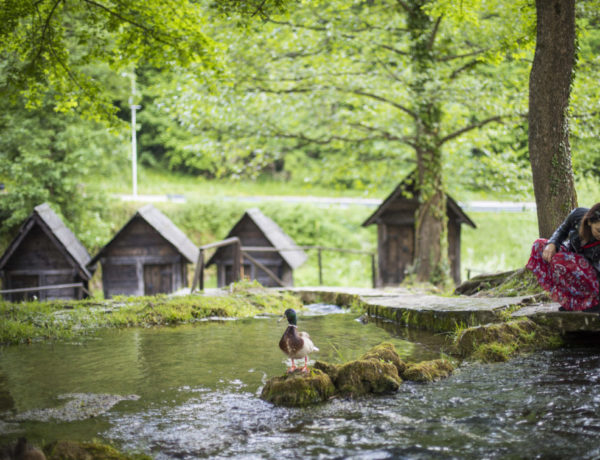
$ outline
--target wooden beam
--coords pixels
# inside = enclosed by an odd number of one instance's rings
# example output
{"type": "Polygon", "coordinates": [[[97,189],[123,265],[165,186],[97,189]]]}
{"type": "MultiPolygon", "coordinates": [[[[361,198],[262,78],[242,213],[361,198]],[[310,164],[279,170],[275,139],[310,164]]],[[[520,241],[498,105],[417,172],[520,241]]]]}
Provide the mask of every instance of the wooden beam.
{"type": "Polygon", "coordinates": [[[24,292],[32,292],[39,291],[54,290],[72,288],[80,288],[89,295],[91,295],[89,291],[84,287],[83,283],[72,283],[70,284],[52,285],[35,287],[14,289],[0,290],[0,294],[4,294],[24,292]]]}
{"type": "Polygon", "coordinates": [[[284,287],[285,283],[271,271],[271,270],[248,254],[244,252],[243,251],[243,256],[247,258],[249,260],[254,264],[263,270],[265,273],[282,287],[284,287]]]}

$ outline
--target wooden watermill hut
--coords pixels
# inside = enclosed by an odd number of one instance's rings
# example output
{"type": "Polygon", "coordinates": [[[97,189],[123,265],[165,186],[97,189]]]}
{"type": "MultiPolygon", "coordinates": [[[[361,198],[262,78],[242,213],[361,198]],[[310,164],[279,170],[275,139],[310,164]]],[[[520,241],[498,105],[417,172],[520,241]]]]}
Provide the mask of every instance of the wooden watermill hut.
{"type": "Polygon", "coordinates": [[[102,266],[102,281],[105,299],[117,295],[128,295],[132,296],[151,295],[162,293],[171,293],[187,286],[188,264],[194,264],[198,257],[199,250],[173,222],[152,205],[146,205],[140,209],[94,257],[90,263],[100,262],[102,266]]]}
{"type": "MultiPolygon", "coordinates": [[[[253,208],[246,211],[240,219],[232,228],[226,238],[235,237],[239,238],[244,251],[274,274],[282,283],[275,280],[264,270],[252,262],[246,255],[243,259],[243,267],[244,277],[252,280],[256,280],[264,286],[271,287],[282,285],[287,286],[293,286],[293,271],[306,261],[307,255],[273,220],[266,216],[257,208],[253,208]],[[259,251],[264,247],[265,251],[259,251]]],[[[225,286],[234,281],[233,266],[233,258],[234,250],[231,246],[219,248],[208,261],[207,267],[214,263],[217,267],[217,283],[219,287],[225,286]]]]}
{"type": "MultiPolygon", "coordinates": [[[[379,207],[362,225],[366,226],[376,224],[378,231],[378,271],[377,286],[392,286],[400,284],[405,276],[405,269],[414,263],[415,230],[415,214],[418,207],[418,195],[415,190],[413,173],[400,183],[396,188],[383,202],[379,207]]],[[[448,219],[448,255],[451,266],[451,275],[457,285],[460,281],[461,225],[466,224],[476,229],[476,225],[450,196],[446,195],[447,204],[446,208],[448,219]]]]}
{"type": "Polygon", "coordinates": [[[35,298],[40,300],[63,299],[80,299],[88,296],[89,281],[96,267],[90,263],[90,256],[86,249],[46,202],[35,207],[32,213],[22,225],[17,235],[0,258],[0,279],[2,279],[2,294],[5,300],[18,301],[35,298]]]}

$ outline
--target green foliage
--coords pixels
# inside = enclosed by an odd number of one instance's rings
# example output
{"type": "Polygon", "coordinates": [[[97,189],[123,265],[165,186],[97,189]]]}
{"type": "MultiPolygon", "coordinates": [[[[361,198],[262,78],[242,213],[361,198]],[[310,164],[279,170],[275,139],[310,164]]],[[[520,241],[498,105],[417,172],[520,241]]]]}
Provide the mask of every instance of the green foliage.
{"type": "MultiPolygon", "coordinates": [[[[488,10],[475,13],[479,22],[458,27],[455,22],[442,20],[435,39],[434,72],[419,77],[429,99],[420,102],[407,90],[420,73],[409,70],[415,65],[406,28],[406,14],[398,2],[363,3],[329,2],[317,5],[306,3],[283,15],[274,15],[264,24],[254,24],[242,30],[216,20],[212,35],[218,42],[227,43],[226,72],[219,81],[218,91],[208,93],[194,68],[166,81],[154,80],[150,91],[157,97],[145,116],[155,121],[161,119],[158,137],[168,139],[165,153],[172,167],[211,176],[253,177],[268,174],[336,187],[364,189],[392,186],[411,168],[418,129],[413,118],[420,103],[425,107],[433,102],[442,109],[436,135],[438,140],[448,139],[444,162],[464,164],[464,153],[492,142],[472,128],[485,125],[486,118],[523,112],[526,105],[526,66],[521,62],[512,40],[500,43],[495,32],[502,25],[504,31],[527,36],[520,25],[515,30],[513,18],[490,15],[488,10]],[[488,63],[499,61],[493,53],[506,53],[508,60],[500,70],[488,63]],[[458,142],[453,134],[470,126],[458,142]],[[167,124],[167,116],[176,122],[167,124]]],[[[433,31],[434,23],[429,17],[425,37],[433,31]]],[[[520,40],[519,54],[527,51],[524,40],[520,40]]]]}
{"type": "Polygon", "coordinates": [[[0,54],[7,64],[4,69],[0,95],[16,98],[21,94],[25,96],[30,106],[37,107],[42,103],[48,88],[54,90],[54,105],[57,111],[67,112],[78,106],[88,118],[109,119],[115,115],[115,109],[102,83],[94,79],[89,64],[106,63],[119,72],[140,61],[158,67],[168,67],[175,63],[185,66],[195,63],[209,67],[215,67],[214,44],[203,32],[204,17],[198,5],[188,0],[148,1],[142,3],[130,0],[120,1],[118,6],[86,0],[77,2],[42,0],[5,1],[0,11],[0,54]]]}
{"type": "Polygon", "coordinates": [[[122,166],[125,155],[116,155],[122,149],[119,144],[123,139],[119,135],[94,122],[83,120],[71,113],[54,113],[51,102],[35,110],[29,110],[5,100],[0,103],[0,118],[0,181],[5,185],[5,191],[0,197],[0,242],[7,243],[14,235],[16,230],[37,205],[48,202],[58,214],[62,216],[86,246],[95,246],[108,235],[110,230],[104,220],[108,202],[105,196],[100,195],[90,177],[100,169],[109,172],[122,166]]]}

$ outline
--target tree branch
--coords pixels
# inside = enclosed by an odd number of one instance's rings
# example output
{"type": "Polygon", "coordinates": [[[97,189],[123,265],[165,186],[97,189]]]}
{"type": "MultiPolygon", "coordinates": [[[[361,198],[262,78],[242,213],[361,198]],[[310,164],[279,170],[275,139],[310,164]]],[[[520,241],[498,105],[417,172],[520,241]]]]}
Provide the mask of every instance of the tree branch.
{"type": "Polygon", "coordinates": [[[334,86],[320,86],[317,88],[313,87],[299,88],[279,89],[279,90],[257,86],[254,88],[249,88],[249,91],[255,90],[267,93],[278,94],[305,93],[328,89],[333,89],[342,93],[349,93],[367,97],[390,105],[404,112],[414,118],[417,119],[417,114],[408,108],[382,96],[358,89],[347,89],[334,86]]]}
{"type": "Polygon", "coordinates": [[[458,76],[458,74],[464,71],[475,67],[479,62],[480,61],[474,60],[473,60],[454,70],[449,77],[449,79],[453,80],[454,79],[458,76]]]}
{"type": "Polygon", "coordinates": [[[407,12],[410,12],[411,10],[410,6],[403,0],[396,0],[399,5],[407,12]]]}
{"type": "MultiPolygon", "coordinates": [[[[57,0],[46,18],[44,24],[41,34],[40,41],[39,39],[40,45],[38,51],[35,56],[32,60],[31,64],[34,66],[34,64],[39,58],[44,48],[45,39],[46,33],[49,27],[52,17],[58,6],[63,0],[57,0]]],[[[41,18],[41,15],[36,4],[36,10],[41,18]]]]}
{"type": "Polygon", "coordinates": [[[411,147],[416,149],[416,142],[414,142],[414,138],[406,137],[399,137],[388,132],[382,129],[362,124],[363,123],[351,123],[350,126],[369,131],[373,132],[380,133],[384,139],[388,140],[401,142],[406,144],[411,147]]]}
{"type": "Polygon", "coordinates": [[[411,54],[388,45],[379,45],[379,47],[386,49],[400,55],[404,56],[408,56],[411,54]]]}
{"type": "Polygon", "coordinates": [[[377,61],[383,68],[388,75],[394,80],[402,83],[402,80],[396,76],[382,60],[377,56],[375,57],[377,61]]]}
{"type": "Polygon", "coordinates": [[[428,50],[431,51],[433,47],[439,28],[442,18],[441,14],[437,19],[431,34],[428,45],[428,50]]]}
{"type": "Polygon", "coordinates": [[[277,137],[288,139],[298,139],[310,143],[320,145],[325,145],[329,144],[334,141],[338,141],[356,143],[382,139],[380,137],[346,138],[348,137],[334,135],[324,138],[312,138],[303,134],[285,133],[277,130],[273,133],[277,137]]]}
{"type": "Polygon", "coordinates": [[[258,5],[257,9],[252,13],[251,17],[253,17],[260,12],[261,13],[261,17],[266,17],[268,16],[264,14],[263,7],[265,4],[267,0],[263,0],[260,5],[258,5]]]}
{"type": "Polygon", "coordinates": [[[448,141],[457,137],[469,131],[483,127],[483,126],[492,122],[501,122],[506,116],[494,116],[473,124],[467,126],[448,135],[443,138],[437,143],[438,147],[442,145],[448,141]]]}
{"type": "Polygon", "coordinates": [[[415,119],[417,118],[417,114],[411,110],[404,106],[381,96],[361,90],[346,90],[342,88],[334,88],[342,92],[347,92],[363,96],[386,103],[404,112],[409,115],[415,119]]]}
{"type": "Polygon", "coordinates": [[[461,59],[466,57],[477,56],[483,54],[489,50],[489,48],[485,48],[487,49],[483,49],[459,55],[448,56],[443,58],[437,59],[441,62],[446,62],[457,59],[461,59]]]}
{"type": "Polygon", "coordinates": [[[152,36],[153,39],[160,43],[165,44],[169,46],[177,46],[176,43],[169,42],[169,41],[159,36],[155,30],[145,25],[128,18],[112,10],[108,7],[104,5],[93,0],[83,0],[85,3],[103,10],[110,15],[115,17],[126,23],[127,23],[148,33],[152,36]]]}

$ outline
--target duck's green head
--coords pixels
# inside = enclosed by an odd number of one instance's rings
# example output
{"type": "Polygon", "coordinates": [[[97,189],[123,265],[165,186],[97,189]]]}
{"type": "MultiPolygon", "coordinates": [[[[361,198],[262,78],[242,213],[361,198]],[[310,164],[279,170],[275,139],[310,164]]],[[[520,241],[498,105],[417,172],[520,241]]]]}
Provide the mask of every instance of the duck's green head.
{"type": "Polygon", "coordinates": [[[295,310],[290,308],[291,309],[287,309],[284,313],[284,315],[288,321],[288,323],[292,325],[296,325],[297,323],[297,318],[295,310]]]}

